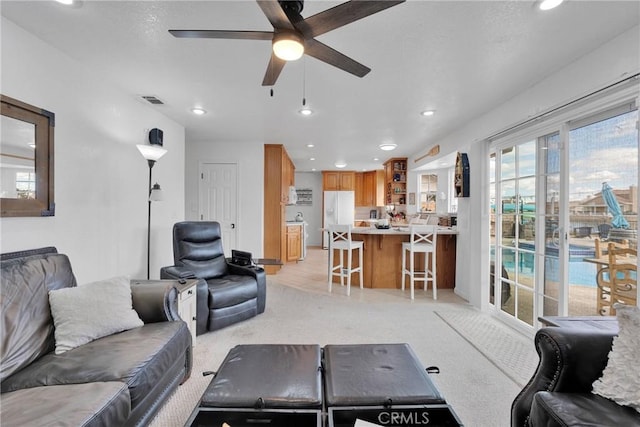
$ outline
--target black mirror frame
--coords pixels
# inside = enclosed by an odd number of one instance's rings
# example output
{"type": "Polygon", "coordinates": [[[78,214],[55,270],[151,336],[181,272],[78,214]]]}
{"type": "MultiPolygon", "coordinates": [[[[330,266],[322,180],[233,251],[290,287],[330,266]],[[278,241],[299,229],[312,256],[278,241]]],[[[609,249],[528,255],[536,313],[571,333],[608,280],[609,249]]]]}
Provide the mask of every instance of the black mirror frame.
{"type": "Polygon", "coordinates": [[[0,95],[1,107],[1,115],[34,124],[36,137],[35,162],[36,184],[36,199],[22,199],[0,198],[0,217],[13,217],[54,216],[55,212],[54,193],[54,137],[55,117],[54,113],[42,109],[17,100],[4,95],[0,95]]]}

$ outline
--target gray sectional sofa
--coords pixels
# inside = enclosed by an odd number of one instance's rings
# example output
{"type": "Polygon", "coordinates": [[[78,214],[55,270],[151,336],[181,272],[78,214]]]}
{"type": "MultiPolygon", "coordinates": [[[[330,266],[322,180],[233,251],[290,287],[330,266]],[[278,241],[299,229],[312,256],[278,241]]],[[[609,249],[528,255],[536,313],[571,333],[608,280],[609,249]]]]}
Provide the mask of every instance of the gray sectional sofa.
{"type": "Polygon", "coordinates": [[[131,285],[133,308],[144,325],[99,338],[59,354],[54,351],[56,346],[53,319],[49,303],[48,291],[76,287],[76,281],[68,258],[50,247],[1,255],[1,280],[0,371],[1,391],[0,417],[3,427],[34,425],[105,426],[135,426],[148,424],[174,390],[190,376],[192,361],[192,347],[191,336],[185,323],[178,318],[176,306],[177,291],[170,286],[146,285],[131,285]]]}

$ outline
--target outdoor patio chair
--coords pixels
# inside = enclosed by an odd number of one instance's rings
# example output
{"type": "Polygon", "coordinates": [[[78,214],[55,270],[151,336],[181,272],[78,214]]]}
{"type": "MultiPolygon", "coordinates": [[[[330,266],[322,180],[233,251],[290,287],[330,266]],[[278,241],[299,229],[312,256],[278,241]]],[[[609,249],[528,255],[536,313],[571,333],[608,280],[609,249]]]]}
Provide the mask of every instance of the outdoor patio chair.
{"type": "Polygon", "coordinates": [[[633,306],[637,305],[637,270],[636,266],[637,262],[637,250],[629,247],[623,248],[618,247],[615,243],[611,242],[608,245],[609,266],[610,295],[611,306],[610,309],[610,315],[615,315],[616,311],[614,307],[615,302],[633,306]]]}
{"type": "Polygon", "coordinates": [[[609,233],[612,227],[609,223],[598,224],[598,228],[599,238],[604,241],[609,239],[609,233]]]}
{"type": "Polygon", "coordinates": [[[575,227],[574,231],[575,235],[576,238],[591,237],[591,227],[587,226],[583,226],[579,227],[575,227]]]}
{"type": "MultiPolygon", "coordinates": [[[[605,259],[605,263],[598,266],[596,275],[597,291],[597,311],[599,315],[614,315],[615,311],[612,306],[616,301],[611,292],[612,287],[610,257],[610,251],[629,250],[629,243],[625,239],[622,243],[608,242],[606,254],[603,250],[600,239],[594,239],[595,259],[605,259]]],[[[614,251],[613,256],[618,255],[614,251]]]]}

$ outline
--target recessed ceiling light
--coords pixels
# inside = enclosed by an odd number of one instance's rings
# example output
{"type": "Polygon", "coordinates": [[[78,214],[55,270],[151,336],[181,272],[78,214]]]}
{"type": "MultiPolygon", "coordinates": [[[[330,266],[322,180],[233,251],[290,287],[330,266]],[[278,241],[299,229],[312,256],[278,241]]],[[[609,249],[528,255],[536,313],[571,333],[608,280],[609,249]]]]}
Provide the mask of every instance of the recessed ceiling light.
{"type": "Polygon", "coordinates": [[[379,161],[379,158],[376,157],[376,158],[371,159],[374,161],[379,161]]]}
{"type": "Polygon", "coordinates": [[[423,116],[433,116],[435,113],[435,111],[431,110],[426,110],[419,113],[423,116]]]}
{"type": "Polygon", "coordinates": [[[311,171],[316,171],[316,168],[312,168],[311,171]]]}
{"type": "Polygon", "coordinates": [[[58,2],[62,4],[68,5],[72,5],[74,1],[75,0],[55,0],[58,2]]]}
{"type": "Polygon", "coordinates": [[[311,161],[314,161],[315,159],[316,158],[312,157],[308,159],[311,161]]]}
{"type": "Polygon", "coordinates": [[[315,145],[310,143],[305,146],[308,148],[313,148],[314,146],[315,145]]]}
{"type": "Polygon", "coordinates": [[[203,109],[199,107],[195,107],[191,109],[192,113],[196,115],[203,115],[207,113],[206,110],[203,109]]]}
{"type": "Polygon", "coordinates": [[[389,151],[393,150],[397,148],[397,144],[391,143],[382,143],[384,144],[380,144],[379,147],[380,149],[385,151],[389,151]]]}
{"type": "Polygon", "coordinates": [[[335,163],[335,167],[340,168],[344,168],[348,165],[344,162],[339,161],[335,163]]]}
{"type": "Polygon", "coordinates": [[[554,8],[560,5],[563,1],[564,0],[542,0],[539,5],[539,9],[542,10],[549,10],[554,8]]]}
{"type": "Polygon", "coordinates": [[[299,109],[299,113],[305,116],[308,116],[312,114],[313,112],[310,108],[306,108],[306,107],[300,110],[299,109]]]}

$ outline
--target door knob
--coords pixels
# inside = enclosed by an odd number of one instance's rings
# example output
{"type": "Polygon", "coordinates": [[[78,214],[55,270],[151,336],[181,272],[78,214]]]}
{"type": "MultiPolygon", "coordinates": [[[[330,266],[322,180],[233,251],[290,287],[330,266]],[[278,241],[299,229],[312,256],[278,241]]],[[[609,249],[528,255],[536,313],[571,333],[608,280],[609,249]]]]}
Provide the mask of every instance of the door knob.
{"type": "Polygon", "coordinates": [[[231,225],[231,229],[235,229],[235,225],[233,222],[231,225]]]}

